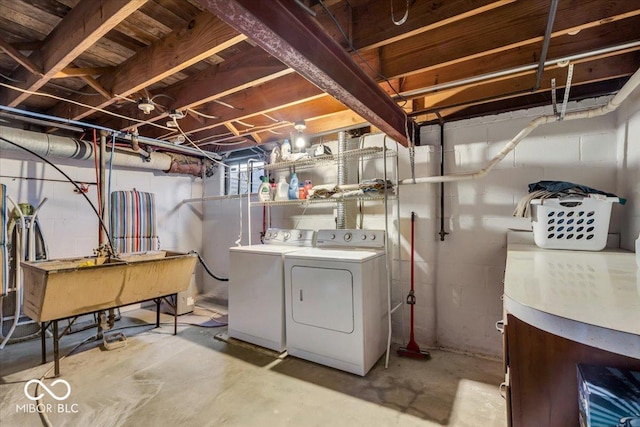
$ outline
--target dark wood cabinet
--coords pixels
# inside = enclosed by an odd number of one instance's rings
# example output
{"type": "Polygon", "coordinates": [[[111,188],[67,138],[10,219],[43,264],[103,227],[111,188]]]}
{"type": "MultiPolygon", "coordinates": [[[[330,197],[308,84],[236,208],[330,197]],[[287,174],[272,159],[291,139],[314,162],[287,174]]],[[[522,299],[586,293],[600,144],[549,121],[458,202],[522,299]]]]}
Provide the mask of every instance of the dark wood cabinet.
{"type": "Polygon", "coordinates": [[[578,426],[578,391],[576,365],[580,363],[617,367],[635,370],[640,370],[640,360],[620,355],[562,338],[527,324],[511,314],[507,314],[507,319],[504,333],[505,363],[509,373],[509,379],[506,389],[507,408],[509,424],[515,427],[567,427],[578,426]]]}

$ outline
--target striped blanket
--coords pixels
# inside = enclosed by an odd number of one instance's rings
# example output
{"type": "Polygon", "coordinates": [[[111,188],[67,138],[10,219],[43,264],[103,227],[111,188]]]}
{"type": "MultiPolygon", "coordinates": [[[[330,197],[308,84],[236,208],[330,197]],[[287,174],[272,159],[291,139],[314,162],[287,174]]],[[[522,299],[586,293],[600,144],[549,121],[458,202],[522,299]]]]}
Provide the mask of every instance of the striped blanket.
{"type": "Polygon", "coordinates": [[[139,252],[159,249],[159,239],[157,235],[155,194],[151,193],[134,191],[119,191],[111,193],[111,220],[110,229],[114,247],[115,253],[139,252]]]}

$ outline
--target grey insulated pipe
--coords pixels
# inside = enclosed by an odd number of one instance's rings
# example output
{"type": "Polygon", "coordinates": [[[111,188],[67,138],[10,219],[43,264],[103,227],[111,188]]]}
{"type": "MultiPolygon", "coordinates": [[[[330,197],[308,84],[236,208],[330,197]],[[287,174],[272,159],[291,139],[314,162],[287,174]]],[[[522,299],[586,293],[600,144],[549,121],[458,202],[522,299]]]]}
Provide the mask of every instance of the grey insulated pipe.
{"type": "MultiPolygon", "coordinates": [[[[50,157],[80,160],[93,160],[94,152],[92,144],[76,139],[0,126],[0,136],[45,157],[50,157]]],[[[117,166],[148,170],[153,170],[176,173],[184,173],[202,177],[202,169],[206,165],[199,159],[176,155],[172,156],[152,151],[146,159],[141,159],[141,154],[119,150],[114,155],[113,164],[117,166]],[[176,164],[175,158],[182,158],[193,161],[189,163],[200,165],[200,167],[185,167],[181,164],[176,164]]],[[[13,151],[23,153],[20,149],[8,143],[0,141],[0,153],[13,151]]],[[[110,161],[111,152],[105,154],[105,161],[110,161]]],[[[178,163],[188,163],[184,160],[178,163]]]]}
{"type": "MultiPolygon", "coordinates": [[[[338,186],[344,186],[347,182],[347,173],[346,160],[344,156],[347,145],[347,133],[341,130],[338,134],[338,154],[337,177],[337,182],[338,186]]],[[[339,201],[337,205],[336,229],[346,229],[346,209],[344,201],[339,201]]]]}

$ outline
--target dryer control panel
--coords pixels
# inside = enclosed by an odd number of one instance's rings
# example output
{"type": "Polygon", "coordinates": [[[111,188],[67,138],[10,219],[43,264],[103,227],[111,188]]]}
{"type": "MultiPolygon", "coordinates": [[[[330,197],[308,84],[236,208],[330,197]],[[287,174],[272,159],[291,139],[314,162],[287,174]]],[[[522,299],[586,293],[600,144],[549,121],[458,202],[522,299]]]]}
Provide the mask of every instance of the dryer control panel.
{"type": "Polygon", "coordinates": [[[380,249],[385,247],[385,232],[382,230],[345,229],[344,229],[338,230],[320,230],[317,232],[316,247],[326,247],[375,248],[380,249]]]}
{"type": "Polygon", "coordinates": [[[269,228],[266,233],[263,240],[264,244],[299,246],[312,246],[314,238],[315,230],[290,229],[283,229],[269,228]]]}

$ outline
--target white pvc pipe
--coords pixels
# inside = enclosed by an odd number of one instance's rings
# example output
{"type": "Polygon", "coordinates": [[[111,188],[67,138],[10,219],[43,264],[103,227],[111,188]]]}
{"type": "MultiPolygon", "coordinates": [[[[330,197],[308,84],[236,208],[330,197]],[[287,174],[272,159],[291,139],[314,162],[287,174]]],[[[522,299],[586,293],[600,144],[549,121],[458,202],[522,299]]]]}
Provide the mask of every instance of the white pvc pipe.
{"type": "Polygon", "coordinates": [[[29,260],[32,262],[38,260],[36,259],[35,230],[35,224],[39,211],[43,205],[47,202],[48,198],[45,197],[35,209],[33,214],[32,214],[28,228],[29,228],[28,237],[29,237],[28,248],[28,252],[27,252],[29,260]]]}
{"type": "MultiPolygon", "coordinates": [[[[554,115],[548,115],[539,117],[533,120],[510,141],[502,149],[484,168],[474,172],[465,172],[449,175],[425,177],[413,179],[406,179],[400,182],[401,185],[424,183],[431,183],[454,182],[481,178],[487,175],[496,164],[497,164],[518,145],[518,143],[531,133],[534,129],[543,124],[559,121],[558,117],[554,115]]],[[[617,109],[621,104],[640,84],[640,68],[631,77],[623,87],[618,92],[606,105],[579,112],[567,113],[564,118],[563,121],[597,117],[607,114],[617,109]]]]}

